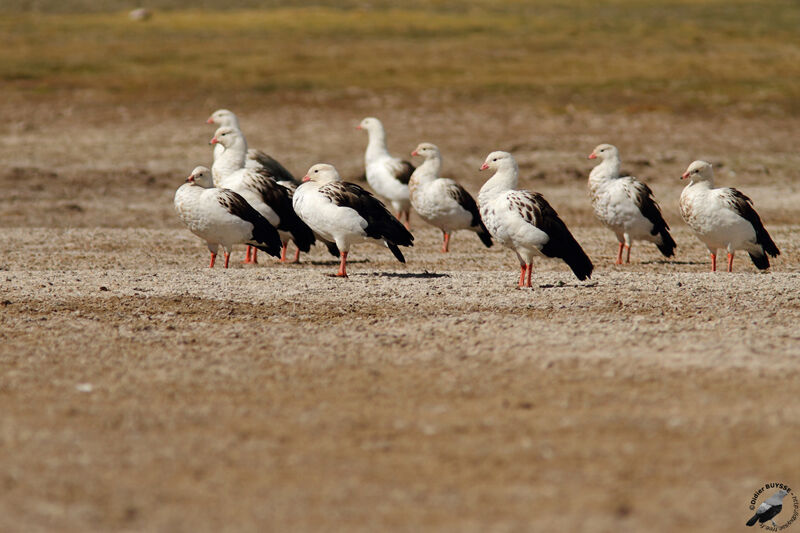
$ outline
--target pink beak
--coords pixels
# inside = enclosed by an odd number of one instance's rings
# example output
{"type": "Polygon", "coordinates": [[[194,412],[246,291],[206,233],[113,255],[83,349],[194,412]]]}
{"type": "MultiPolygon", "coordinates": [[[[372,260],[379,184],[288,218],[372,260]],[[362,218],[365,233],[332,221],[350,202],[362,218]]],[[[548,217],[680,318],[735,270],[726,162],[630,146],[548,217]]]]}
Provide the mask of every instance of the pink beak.
{"type": "Polygon", "coordinates": [[[683,174],[682,173],[681,179],[688,179],[689,177],[689,173],[688,171],[683,174]]]}
{"type": "Polygon", "coordinates": [[[419,155],[417,151],[415,150],[410,154],[413,156],[417,156],[419,155]]]}
{"type": "Polygon", "coordinates": [[[489,168],[489,166],[485,163],[483,163],[479,170],[485,170],[489,168]]]}
{"type": "Polygon", "coordinates": [[[355,127],[357,128],[355,129],[359,130],[363,129],[361,125],[359,125],[355,127]]]}
{"type": "Polygon", "coordinates": [[[594,152],[592,153],[588,156],[588,159],[596,159],[597,157],[595,153],[594,152]]]}
{"type": "Polygon", "coordinates": [[[213,122],[213,118],[209,117],[207,120],[207,124],[212,124],[213,122]]]}
{"type": "Polygon", "coordinates": [[[215,137],[213,137],[209,142],[210,145],[213,145],[218,143],[219,142],[217,138],[215,137]]]}
{"type": "Polygon", "coordinates": [[[194,182],[194,177],[195,176],[191,175],[186,179],[186,182],[194,182]]]}
{"type": "Polygon", "coordinates": [[[305,175],[302,179],[302,182],[306,182],[311,180],[309,179],[311,179],[309,175],[305,175]]]}

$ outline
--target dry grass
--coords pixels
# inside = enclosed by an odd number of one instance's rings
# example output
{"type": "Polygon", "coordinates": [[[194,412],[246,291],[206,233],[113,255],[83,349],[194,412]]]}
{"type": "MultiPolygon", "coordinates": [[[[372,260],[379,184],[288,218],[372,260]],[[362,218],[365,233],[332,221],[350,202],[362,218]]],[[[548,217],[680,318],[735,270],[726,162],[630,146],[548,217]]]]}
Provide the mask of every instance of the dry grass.
{"type": "Polygon", "coordinates": [[[75,89],[95,89],[99,95],[121,100],[200,97],[225,91],[252,98],[269,93],[349,97],[361,90],[409,94],[445,93],[462,98],[505,97],[526,99],[546,110],[584,109],[634,112],[644,110],[722,112],[733,110],[748,112],[793,113],[800,112],[800,6],[791,2],[645,2],[627,0],[603,3],[485,2],[440,2],[420,9],[413,3],[400,10],[379,4],[371,9],[316,7],[283,7],[258,11],[163,11],[147,23],[131,23],[123,13],[75,14],[15,14],[0,21],[8,45],[0,49],[0,80],[28,97],[75,89]]]}

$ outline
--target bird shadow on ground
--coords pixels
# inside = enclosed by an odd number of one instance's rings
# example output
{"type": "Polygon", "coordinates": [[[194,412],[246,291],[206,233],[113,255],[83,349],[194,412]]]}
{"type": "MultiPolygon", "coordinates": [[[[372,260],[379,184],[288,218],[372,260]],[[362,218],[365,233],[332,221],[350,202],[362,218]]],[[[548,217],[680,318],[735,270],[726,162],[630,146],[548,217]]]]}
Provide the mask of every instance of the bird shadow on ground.
{"type": "Polygon", "coordinates": [[[644,265],[702,265],[706,263],[702,261],[690,261],[668,260],[651,260],[649,261],[642,261],[641,264],[644,265]]]}
{"type": "Polygon", "coordinates": [[[418,278],[422,279],[427,278],[437,278],[450,277],[451,274],[430,272],[425,271],[423,272],[379,272],[359,274],[364,276],[383,277],[410,278],[418,278]]]}
{"type": "Polygon", "coordinates": [[[598,282],[593,282],[582,284],[581,283],[571,284],[559,281],[553,284],[542,284],[537,286],[542,289],[557,288],[575,288],[582,289],[593,288],[598,286],[598,282]]]}
{"type": "MultiPolygon", "coordinates": [[[[340,260],[319,260],[307,261],[309,260],[299,263],[290,263],[292,264],[301,265],[299,266],[305,265],[328,266],[340,266],[340,260]]],[[[369,259],[360,259],[358,260],[348,260],[346,265],[369,263],[369,259]]]]}

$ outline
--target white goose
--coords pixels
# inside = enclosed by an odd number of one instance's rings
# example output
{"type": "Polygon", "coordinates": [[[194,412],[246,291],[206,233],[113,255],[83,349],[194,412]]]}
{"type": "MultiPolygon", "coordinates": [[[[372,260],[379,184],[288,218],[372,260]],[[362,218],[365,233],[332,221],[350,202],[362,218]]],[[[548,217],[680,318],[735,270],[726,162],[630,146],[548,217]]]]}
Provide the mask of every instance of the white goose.
{"type": "Polygon", "coordinates": [[[310,168],[301,185],[295,192],[293,200],[295,211],[312,229],[326,239],[335,242],[341,254],[340,266],[336,276],[347,277],[346,261],[351,245],[371,239],[383,242],[400,262],[404,263],[405,259],[398,246],[413,246],[413,236],[386,208],[377,198],[356,184],[342,181],[335,168],[328,164],[316,164],[310,168]]]}
{"type": "Polygon", "coordinates": [[[706,245],[711,255],[712,271],[716,271],[716,254],[718,249],[727,249],[727,271],[731,273],[735,250],[746,250],[757,269],[765,270],[770,266],[768,255],[775,257],[780,253],[753,207],[750,199],[735,188],[714,188],[712,164],[704,161],[694,161],[682,175],[682,179],[690,179],[689,183],[682,192],[680,200],[681,215],[700,240],[706,245]]]}
{"type": "MultiPolygon", "coordinates": [[[[263,170],[275,179],[278,184],[291,189],[296,188],[300,183],[281,163],[262,151],[253,149],[246,149],[246,156],[245,167],[257,170],[263,170]]],[[[218,127],[231,127],[241,131],[241,129],[238,118],[234,113],[226,109],[218,109],[207,119],[207,123],[216,125],[218,127]]],[[[221,144],[214,145],[213,155],[215,161],[221,156],[225,149],[221,144]]],[[[243,139],[245,135],[241,134],[243,139]]]]}
{"type": "MultiPolygon", "coordinates": [[[[240,194],[279,231],[282,243],[281,262],[286,260],[286,248],[290,240],[294,242],[298,249],[306,253],[315,242],[314,235],[309,227],[297,216],[292,207],[291,191],[277,184],[276,180],[264,170],[243,168],[247,149],[245,140],[239,129],[231,127],[219,127],[210,142],[212,145],[221,144],[225,149],[215,161],[212,167],[214,182],[217,186],[233,190],[240,194]]],[[[256,250],[252,250],[252,258],[248,251],[245,262],[257,263],[256,250]]]]}
{"type": "Polygon", "coordinates": [[[518,286],[531,287],[532,261],[534,256],[563,259],[580,281],[590,277],[593,269],[592,263],[558,215],[541,194],[525,190],[518,190],[518,166],[511,153],[498,151],[490,153],[479,170],[493,169],[495,173],[481,188],[478,199],[482,218],[493,238],[505,246],[514,250],[520,263],[521,272],[518,286]]]}
{"type": "Polygon", "coordinates": [[[443,234],[442,252],[448,252],[450,239],[453,231],[463,229],[471,230],[476,233],[486,247],[492,247],[492,239],[483,223],[475,200],[464,188],[453,180],[439,177],[442,161],[438,147],[430,143],[421,143],[410,155],[421,156],[425,161],[414,171],[409,182],[411,204],[423,220],[429,224],[440,229],[443,234]]]}
{"type": "Polygon", "coordinates": [[[620,159],[618,149],[611,144],[602,144],[597,146],[589,156],[589,159],[599,159],[600,163],[592,169],[588,182],[588,186],[594,212],[598,219],[616,234],[619,244],[616,265],[622,264],[623,248],[627,249],[626,263],[630,263],[630,253],[633,240],[643,240],[654,242],[665,258],[673,256],[676,244],[669,232],[669,227],[664,218],[650,188],[645,184],[630,176],[620,177],[620,159]]]}
{"type": "Polygon", "coordinates": [[[184,184],[177,189],[174,199],[174,208],[181,219],[194,234],[205,240],[211,255],[210,268],[214,267],[217,252],[220,244],[224,251],[224,268],[228,268],[230,251],[235,244],[246,243],[276,257],[280,256],[280,239],[277,232],[271,224],[248,204],[242,196],[230,190],[214,188],[210,169],[199,165],[192,172],[184,184]]]}
{"type": "Polygon", "coordinates": [[[409,225],[410,197],[408,185],[409,180],[414,170],[414,166],[407,161],[391,156],[387,150],[385,129],[379,119],[372,117],[368,117],[363,119],[357,128],[366,130],[368,134],[368,143],[365,154],[365,170],[367,182],[377,195],[389,201],[394,209],[398,219],[403,220],[407,229],[409,225]]]}

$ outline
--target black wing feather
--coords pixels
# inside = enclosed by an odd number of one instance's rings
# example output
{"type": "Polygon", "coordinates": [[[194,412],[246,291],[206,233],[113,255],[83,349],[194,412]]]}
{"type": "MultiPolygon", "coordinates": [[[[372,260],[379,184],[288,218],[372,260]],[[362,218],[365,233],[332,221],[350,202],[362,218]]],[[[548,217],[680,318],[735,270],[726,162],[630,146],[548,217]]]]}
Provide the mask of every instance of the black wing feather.
{"type": "Polygon", "coordinates": [[[659,249],[665,257],[670,257],[674,255],[674,251],[676,244],[669,231],[669,227],[664,219],[659,206],[655,199],[652,191],[649,186],[635,179],[631,178],[632,182],[631,198],[644,217],[652,223],[651,235],[661,235],[661,243],[657,245],[659,249]]]}
{"type": "Polygon", "coordinates": [[[407,161],[401,159],[401,167],[399,172],[394,176],[397,180],[404,184],[408,184],[413,173],[415,169],[414,165],[407,161]]]}
{"type": "Polygon", "coordinates": [[[481,218],[478,207],[474,199],[464,187],[456,182],[447,189],[449,195],[467,211],[472,215],[471,227],[477,228],[477,234],[486,247],[491,247],[493,243],[490,235],[481,218]]]}
{"type": "Polygon", "coordinates": [[[229,189],[221,189],[217,198],[221,206],[225,208],[232,214],[250,223],[254,226],[252,233],[252,240],[247,243],[275,257],[280,257],[281,251],[281,241],[278,233],[274,227],[239,194],[229,189]]]}
{"type": "Polygon", "coordinates": [[[272,178],[259,173],[250,177],[250,184],[257,190],[265,204],[272,208],[280,219],[277,229],[291,233],[294,244],[302,251],[307,253],[315,242],[315,237],[310,227],[301,220],[294,210],[292,203],[292,193],[286,188],[280,185],[272,178]]]}
{"type": "Polygon", "coordinates": [[[773,506],[766,510],[762,514],[758,515],[757,514],[759,522],[763,523],[774,518],[774,517],[781,512],[782,508],[782,504],[773,506]]]}
{"type": "Polygon", "coordinates": [[[545,256],[559,258],[564,260],[579,280],[590,278],[593,270],[593,264],[556,212],[541,194],[529,191],[518,191],[512,198],[512,208],[516,207],[523,219],[540,229],[549,236],[548,242],[542,247],[541,251],[545,256]]]}
{"type": "MultiPolygon", "coordinates": [[[[738,190],[733,188],[726,189],[724,197],[733,211],[746,220],[753,226],[756,234],[756,243],[760,245],[766,254],[775,257],[781,253],[764,226],[758,214],[752,206],[752,200],[738,190]]],[[[767,258],[766,263],[768,268],[769,263],[767,258]]]]}
{"type": "Polygon", "coordinates": [[[368,237],[375,239],[384,240],[388,243],[401,246],[413,246],[414,237],[404,226],[401,222],[388,211],[383,203],[359,185],[347,182],[333,182],[321,186],[318,191],[338,206],[353,208],[367,223],[366,232],[368,237]]]}
{"type": "Polygon", "coordinates": [[[295,188],[301,184],[281,163],[262,151],[258,150],[252,150],[248,152],[248,156],[260,164],[259,172],[271,177],[279,182],[290,182],[295,188]]]}

